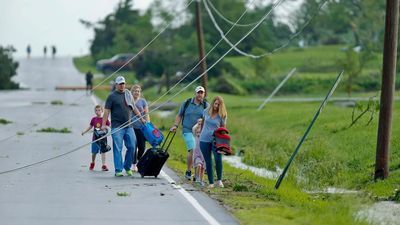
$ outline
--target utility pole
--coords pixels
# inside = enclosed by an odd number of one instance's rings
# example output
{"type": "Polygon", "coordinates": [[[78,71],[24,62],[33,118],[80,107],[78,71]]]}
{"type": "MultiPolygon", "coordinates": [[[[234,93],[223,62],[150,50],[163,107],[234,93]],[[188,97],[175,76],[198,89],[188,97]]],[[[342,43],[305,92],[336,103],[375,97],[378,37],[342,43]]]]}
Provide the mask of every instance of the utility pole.
{"type": "Polygon", "coordinates": [[[378,131],[376,155],[375,172],[374,179],[384,179],[388,177],[389,173],[389,156],[391,133],[392,113],[393,95],[395,87],[396,64],[398,29],[399,7],[399,0],[387,0],[386,7],[385,35],[384,40],[383,64],[382,73],[381,96],[378,131]]]}
{"type": "Polygon", "coordinates": [[[200,8],[200,0],[196,0],[195,4],[196,10],[196,26],[198,42],[199,60],[203,60],[200,63],[200,74],[204,74],[202,78],[202,85],[205,89],[207,95],[207,90],[208,78],[207,73],[204,72],[207,70],[206,59],[205,60],[204,39],[203,35],[202,22],[200,8]]]}

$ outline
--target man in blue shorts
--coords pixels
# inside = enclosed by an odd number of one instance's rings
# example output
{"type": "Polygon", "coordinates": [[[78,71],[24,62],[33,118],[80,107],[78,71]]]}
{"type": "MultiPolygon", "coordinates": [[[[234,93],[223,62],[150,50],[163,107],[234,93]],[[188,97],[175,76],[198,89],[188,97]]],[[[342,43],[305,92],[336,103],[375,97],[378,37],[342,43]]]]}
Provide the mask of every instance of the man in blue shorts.
{"type": "Polygon", "coordinates": [[[204,100],[205,94],[205,89],[201,86],[195,87],[195,97],[185,100],[181,105],[177,115],[175,119],[175,123],[170,130],[174,132],[176,131],[180,123],[182,123],[182,132],[184,141],[186,145],[187,151],[187,169],[185,173],[185,178],[191,181],[192,155],[192,151],[195,146],[195,139],[192,130],[193,126],[196,124],[198,119],[202,117],[204,109],[208,107],[209,104],[204,100]]]}

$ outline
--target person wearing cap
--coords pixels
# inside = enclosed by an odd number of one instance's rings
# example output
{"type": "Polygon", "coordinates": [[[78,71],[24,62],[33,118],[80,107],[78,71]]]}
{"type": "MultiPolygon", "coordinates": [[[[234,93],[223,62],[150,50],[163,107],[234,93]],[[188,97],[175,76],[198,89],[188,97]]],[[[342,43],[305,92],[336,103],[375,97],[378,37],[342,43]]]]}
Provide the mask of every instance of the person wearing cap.
{"type": "Polygon", "coordinates": [[[136,137],[131,124],[132,112],[140,118],[142,122],[146,121],[140,116],[140,112],[135,106],[131,92],[125,88],[125,78],[122,76],[118,76],[115,80],[116,88],[107,98],[105,105],[105,109],[103,119],[102,129],[106,128],[106,121],[111,113],[111,129],[113,144],[113,152],[115,172],[115,176],[119,177],[123,176],[122,172],[124,169],[127,176],[132,176],[133,174],[131,168],[136,148],[136,137]],[[127,149],[124,161],[122,158],[122,154],[123,142],[127,149]]]}
{"type": "Polygon", "coordinates": [[[177,127],[178,129],[180,123],[182,123],[182,134],[187,150],[187,169],[185,173],[185,178],[191,181],[192,172],[191,174],[192,162],[192,151],[195,146],[195,138],[192,132],[192,127],[196,124],[198,119],[202,118],[203,112],[209,105],[204,99],[205,95],[205,90],[203,86],[199,86],[195,88],[195,96],[184,101],[181,105],[177,115],[176,116],[174,124],[170,130],[176,133],[177,127]]]}

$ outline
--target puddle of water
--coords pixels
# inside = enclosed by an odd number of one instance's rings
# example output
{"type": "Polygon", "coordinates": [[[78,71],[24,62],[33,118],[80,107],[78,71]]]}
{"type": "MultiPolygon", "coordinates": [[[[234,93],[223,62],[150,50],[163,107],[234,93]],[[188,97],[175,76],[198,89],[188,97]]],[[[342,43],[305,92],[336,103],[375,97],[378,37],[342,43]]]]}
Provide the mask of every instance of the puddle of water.
{"type": "MultiPolygon", "coordinates": [[[[282,172],[282,168],[277,167],[275,171],[268,170],[264,168],[259,168],[247,165],[242,162],[242,158],[238,156],[226,156],[228,157],[223,157],[223,160],[228,163],[233,167],[245,170],[249,170],[258,176],[263,177],[270,179],[277,179],[282,172]]],[[[328,194],[355,194],[359,193],[358,191],[343,189],[341,188],[329,187],[322,190],[312,191],[305,191],[306,193],[313,194],[321,194],[323,193],[328,194]]]]}
{"type": "Polygon", "coordinates": [[[1,107],[20,107],[29,106],[33,103],[27,102],[22,102],[11,101],[7,102],[4,102],[1,107]]]}
{"type": "Polygon", "coordinates": [[[175,111],[165,110],[162,111],[158,110],[157,112],[156,110],[156,114],[161,118],[166,118],[173,114],[174,112],[175,111]]]}
{"type": "Polygon", "coordinates": [[[363,209],[356,213],[355,217],[360,220],[365,220],[372,224],[381,225],[399,225],[400,223],[400,204],[390,201],[384,201],[373,204],[372,206],[371,206],[367,208],[363,209]]]}
{"type": "Polygon", "coordinates": [[[341,188],[329,187],[322,190],[310,191],[305,191],[306,193],[313,194],[358,194],[359,192],[359,191],[343,189],[341,188]]]}
{"type": "Polygon", "coordinates": [[[271,171],[264,168],[259,168],[247,165],[243,163],[241,157],[237,156],[226,156],[228,157],[223,157],[223,160],[228,163],[233,167],[245,170],[249,170],[258,176],[263,177],[270,179],[274,179],[278,178],[282,171],[282,169],[278,167],[277,166],[276,171],[271,171]]]}

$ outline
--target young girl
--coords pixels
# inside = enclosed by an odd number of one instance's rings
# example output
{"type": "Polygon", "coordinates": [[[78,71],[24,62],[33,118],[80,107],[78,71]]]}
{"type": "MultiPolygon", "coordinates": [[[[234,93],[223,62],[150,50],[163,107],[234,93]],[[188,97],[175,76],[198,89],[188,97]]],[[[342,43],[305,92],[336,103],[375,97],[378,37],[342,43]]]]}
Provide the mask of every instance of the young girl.
{"type": "MultiPolygon", "coordinates": [[[[96,129],[96,128],[100,129],[102,125],[103,115],[103,107],[100,105],[96,105],[95,108],[95,114],[96,116],[92,118],[89,127],[81,133],[82,136],[86,133],[93,128],[96,129]]],[[[90,164],[89,170],[93,170],[95,166],[95,162],[96,156],[100,151],[100,146],[96,143],[92,143],[91,146],[92,157],[92,161],[90,164]]],[[[103,170],[101,171],[108,171],[108,169],[106,165],[106,160],[105,153],[101,153],[102,165],[101,169],[103,170]]],[[[110,123],[107,119],[106,125],[110,127],[110,123]]],[[[94,142],[95,138],[94,133],[92,139],[94,142]]]]}
{"type": "Polygon", "coordinates": [[[195,182],[201,186],[204,186],[203,180],[204,172],[204,158],[202,153],[201,152],[200,148],[199,137],[201,132],[202,122],[203,122],[202,118],[197,119],[197,123],[193,126],[192,131],[193,134],[195,138],[195,147],[193,151],[193,166],[195,170],[195,182]]]}

